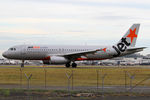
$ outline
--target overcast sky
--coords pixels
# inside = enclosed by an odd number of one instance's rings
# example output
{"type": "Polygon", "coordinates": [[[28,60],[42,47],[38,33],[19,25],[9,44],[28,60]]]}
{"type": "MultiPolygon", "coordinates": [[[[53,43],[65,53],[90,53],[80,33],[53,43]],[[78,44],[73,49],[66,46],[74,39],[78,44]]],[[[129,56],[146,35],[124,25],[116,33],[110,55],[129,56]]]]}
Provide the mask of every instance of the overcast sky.
{"type": "MultiPolygon", "coordinates": [[[[137,42],[137,46],[143,46],[150,47],[150,0],[0,0],[0,58],[2,52],[6,50],[10,47],[15,45],[24,44],[35,44],[58,45],[110,45],[114,44],[119,41],[119,40],[133,23],[140,23],[141,25],[137,42]]],[[[150,49],[146,49],[142,54],[150,54],[150,49]]]]}

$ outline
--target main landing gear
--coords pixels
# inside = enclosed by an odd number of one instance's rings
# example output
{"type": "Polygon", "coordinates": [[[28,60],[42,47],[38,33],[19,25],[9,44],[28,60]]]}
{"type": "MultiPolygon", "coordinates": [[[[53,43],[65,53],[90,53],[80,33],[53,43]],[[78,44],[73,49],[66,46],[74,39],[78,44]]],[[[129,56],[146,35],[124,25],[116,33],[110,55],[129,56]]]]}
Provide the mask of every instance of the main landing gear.
{"type": "Polygon", "coordinates": [[[76,68],[77,66],[77,64],[76,63],[72,63],[72,68],[76,68]]]}
{"type": "Polygon", "coordinates": [[[22,60],[21,67],[22,69],[24,66],[24,60],[22,60]]]}
{"type": "Polygon", "coordinates": [[[72,66],[72,68],[76,68],[77,66],[77,65],[74,61],[71,66],[70,63],[66,63],[65,67],[66,65],[66,68],[70,68],[68,67],[72,66]]]}

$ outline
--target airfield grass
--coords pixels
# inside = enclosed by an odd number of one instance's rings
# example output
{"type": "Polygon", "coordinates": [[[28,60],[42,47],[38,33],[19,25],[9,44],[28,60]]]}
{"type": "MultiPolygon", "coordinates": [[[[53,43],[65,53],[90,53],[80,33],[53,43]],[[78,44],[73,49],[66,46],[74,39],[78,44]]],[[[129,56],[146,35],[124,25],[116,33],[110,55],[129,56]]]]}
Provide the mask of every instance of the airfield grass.
{"type": "MultiPolygon", "coordinates": [[[[127,81],[127,85],[131,84],[130,83],[130,76],[133,75],[135,76],[132,82],[134,85],[145,79],[149,77],[150,79],[150,68],[142,67],[134,67],[130,66],[126,67],[115,67],[117,66],[111,67],[104,67],[98,66],[100,67],[90,68],[78,68],[74,69],[70,68],[49,68],[45,67],[46,73],[46,81],[47,86],[67,86],[67,82],[68,82],[66,74],[66,71],[69,75],[73,70],[73,80],[74,86],[96,86],[97,82],[97,71],[99,72],[98,77],[100,86],[102,82],[102,76],[106,74],[104,81],[104,85],[112,85],[121,86],[125,84],[125,71],[127,72],[126,76],[127,81]]],[[[20,84],[21,74],[22,76],[22,83],[24,86],[27,82],[27,80],[24,74],[25,72],[28,77],[31,73],[32,74],[31,81],[30,79],[30,84],[36,86],[44,86],[45,82],[45,73],[44,68],[34,68],[34,66],[33,66],[22,68],[22,75],[19,67],[17,68],[12,68],[9,66],[10,68],[0,68],[0,85],[18,85],[20,84]]],[[[144,86],[142,85],[149,86],[150,86],[150,80],[147,80],[138,85],[144,86]]]]}

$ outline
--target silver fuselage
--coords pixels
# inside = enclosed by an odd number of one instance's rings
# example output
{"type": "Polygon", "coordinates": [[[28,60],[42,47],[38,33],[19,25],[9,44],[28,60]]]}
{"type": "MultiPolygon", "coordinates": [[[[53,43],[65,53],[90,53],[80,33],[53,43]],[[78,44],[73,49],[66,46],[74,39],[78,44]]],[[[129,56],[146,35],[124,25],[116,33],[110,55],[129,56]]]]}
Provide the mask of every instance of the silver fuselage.
{"type": "MultiPolygon", "coordinates": [[[[92,54],[87,54],[81,57],[85,58],[87,58],[82,60],[101,60],[106,59],[113,58],[113,55],[117,53],[116,52],[111,46],[50,46],[40,45],[36,46],[28,45],[17,45],[19,46],[14,46],[10,48],[15,48],[15,50],[10,50],[10,49],[4,52],[3,55],[5,57],[10,59],[23,60],[42,60],[49,56],[66,55],[64,54],[74,53],[83,52],[91,50],[101,49],[106,48],[106,51],[100,50],[102,51],[98,51],[92,54]],[[30,47],[34,47],[35,48],[30,48],[30,47]]],[[[132,53],[134,52],[125,52],[120,55],[121,56],[132,53]]]]}

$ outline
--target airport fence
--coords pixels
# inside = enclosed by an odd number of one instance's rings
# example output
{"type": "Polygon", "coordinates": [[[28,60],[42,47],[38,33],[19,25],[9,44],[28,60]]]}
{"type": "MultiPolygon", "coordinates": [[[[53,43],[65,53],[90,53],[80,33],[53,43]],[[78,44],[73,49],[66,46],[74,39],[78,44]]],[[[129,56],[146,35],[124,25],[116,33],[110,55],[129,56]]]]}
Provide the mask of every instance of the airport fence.
{"type": "Polygon", "coordinates": [[[109,68],[105,67],[87,68],[75,68],[77,69],[69,68],[71,69],[63,68],[55,68],[50,67],[38,68],[33,68],[28,67],[24,68],[13,68],[9,67],[11,68],[0,68],[0,88],[11,88],[32,89],[37,89],[58,90],[66,90],[71,91],[69,90],[82,91],[92,91],[104,93],[105,92],[139,92],[150,92],[150,69],[137,67],[138,68],[126,67],[121,67],[117,68],[113,67],[109,68]]]}

